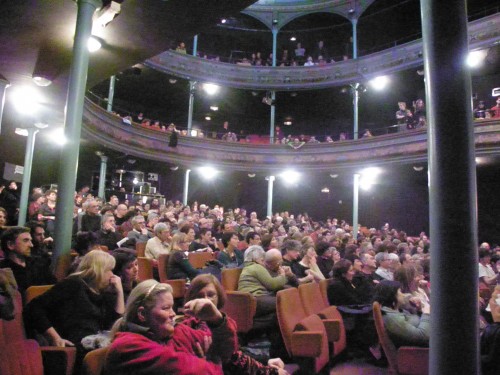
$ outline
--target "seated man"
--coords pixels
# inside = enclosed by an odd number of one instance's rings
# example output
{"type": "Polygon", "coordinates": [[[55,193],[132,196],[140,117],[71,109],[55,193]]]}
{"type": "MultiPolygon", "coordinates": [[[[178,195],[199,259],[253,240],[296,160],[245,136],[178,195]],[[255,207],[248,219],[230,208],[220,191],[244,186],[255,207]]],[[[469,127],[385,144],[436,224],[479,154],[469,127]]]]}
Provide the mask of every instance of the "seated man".
{"type": "Polygon", "coordinates": [[[280,251],[276,249],[270,249],[265,253],[265,257],[264,264],[270,275],[273,277],[279,276],[284,270],[287,277],[287,286],[293,287],[297,287],[299,284],[297,277],[291,272],[290,267],[282,266],[283,260],[282,256],[280,251]]]}
{"type": "MultiPolygon", "coordinates": [[[[394,280],[394,277],[393,272],[391,269],[391,265],[392,261],[390,258],[389,253],[383,252],[379,252],[375,257],[376,262],[379,266],[375,272],[381,279],[390,280],[390,281],[394,280]]],[[[399,262],[399,257],[398,260],[399,262]]]]}
{"type": "Polygon", "coordinates": [[[159,223],[154,226],[155,237],[151,238],[147,241],[145,252],[145,257],[150,259],[157,260],[161,254],[170,254],[170,247],[169,240],[171,239],[170,234],[170,228],[167,224],[163,223],[159,223]]]}
{"type": "Polygon", "coordinates": [[[100,206],[98,201],[93,199],[88,199],[83,205],[84,211],[77,216],[77,233],[82,232],[94,232],[98,231],[101,227],[101,223],[100,206]]]}
{"type": "Polygon", "coordinates": [[[479,278],[480,282],[487,286],[496,284],[500,276],[497,275],[491,266],[491,251],[487,248],[479,248],[479,278]]]}
{"type": "Polygon", "coordinates": [[[137,243],[143,243],[147,241],[154,236],[147,230],[146,225],[145,219],[142,215],[138,215],[132,218],[132,223],[133,229],[127,233],[127,238],[132,239],[137,243]]]}
{"type": "Polygon", "coordinates": [[[119,234],[116,230],[115,222],[115,218],[113,214],[107,214],[102,217],[101,226],[100,230],[95,232],[97,239],[97,243],[104,246],[108,247],[108,250],[113,250],[118,247],[118,243],[122,238],[121,234],[119,234]]]}
{"type": "Polygon", "coordinates": [[[371,254],[367,253],[362,253],[359,258],[362,264],[361,270],[355,272],[352,282],[355,287],[357,288],[362,300],[362,302],[367,304],[371,302],[374,294],[375,286],[379,283],[382,278],[374,272],[377,269],[375,259],[371,254]]]}
{"type": "Polygon", "coordinates": [[[215,238],[212,237],[212,231],[208,228],[201,228],[197,237],[189,246],[189,252],[196,251],[207,251],[211,252],[216,251],[215,238]]]}
{"type": "Polygon", "coordinates": [[[33,246],[32,239],[29,228],[21,227],[11,227],[4,232],[1,239],[2,250],[5,252],[5,259],[0,262],[0,268],[11,268],[18,285],[19,290],[23,296],[25,291],[31,285],[45,285],[52,284],[56,281],[49,268],[46,262],[36,262],[31,257],[31,250],[33,246]]]}

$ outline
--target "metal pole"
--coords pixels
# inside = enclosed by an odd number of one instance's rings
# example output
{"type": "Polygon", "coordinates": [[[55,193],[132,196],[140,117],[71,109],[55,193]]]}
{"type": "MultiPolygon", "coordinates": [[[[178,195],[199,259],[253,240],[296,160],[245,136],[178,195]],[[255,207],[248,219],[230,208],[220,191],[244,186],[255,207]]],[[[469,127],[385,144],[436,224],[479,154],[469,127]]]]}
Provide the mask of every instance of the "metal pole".
{"type": "Polygon", "coordinates": [[[192,135],[191,134],[193,116],[194,104],[194,95],[196,83],[195,81],[190,81],[189,84],[189,100],[188,117],[188,121],[187,126],[188,136],[192,135]]]}
{"type": "Polygon", "coordinates": [[[106,173],[108,157],[103,155],[101,157],[100,155],[101,160],[100,169],[99,181],[98,190],[98,196],[103,199],[103,202],[106,202],[105,191],[106,173]]]}
{"type": "Polygon", "coordinates": [[[197,56],[197,49],[198,39],[198,35],[195,35],[193,39],[193,51],[192,55],[194,56],[197,56]]]}
{"type": "Polygon", "coordinates": [[[6,88],[10,86],[10,82],[4,77],[0,74],[0,134],[1,132],[1,128],[3,113],[4,103],[5,105],[6,88]]]}
{"type": "Polygon", "coordinates": [[[444,2],[428,0],[421,0],[424,66],[426,82],[428,137],[430,226],[432,260],[431,265],[432,292],[431,296],[430,375],[479,374],[478,313],[477,196],[470,72],[466,64],[468,53],[468,39],[466,1],[455,0],[444,2]]]}
{"type": "Polygon", "coordinates": [[[112,110],[114,95],[115,86],[116,80],[116,76],[114,75],[113,74],[110,78],[109,91],[108,95],[107,110],[109,112],[113,111],[112,110]]]}
{"type": "MultiPolygon", "coordinates": [[[[271,97],[272,101],[270,111],[270,144],[274,144],[275,121],[275,103],[276,93],[275,91],[271,91],[271,97]]],[[[277,42],[277,38],[278,30],[276,26],[273,26],[272,29],[273,42],[272,53],[272,67],[276,67],[277,42]]]]}
{"type": "Polygon", "coordinates": [[[352,30],[353,46],[353,59],[357,59],[358,55],[357,46],[357,21],[359,21],[355,18],[354,18],[350,21],[352,22],[352,26],[353,32],[352,30]]]}
{"type": "Polygon", "coordinates": [[[26,217],[28,209],[28,205],[30,188],[30,183],[32,166],[33,156],[36,134],[38,133],[38,129],[31,127],[25,129],[28,131],[25,155],[23,175],[21,192],[19,213],[18,222],[18,226],[24,226],[26,222],[26,217]]]}
{"type": "Polygon", "coordinates": [[[358,228],[358,224],[359,218],[358,220],[359,206],[359,186],[360,174],[356,173],[354,174],[353,183],[353,223],[352,221],[353,230],[352,234],[354,239],[356,240],[357,238],[358,228]]]}
{"type": "Polygon", "coordinates": [[[272,217],[273,213],[272,214],[273,202],[273,184],[275,180],[275,176],[270,175],[270,176],[267,177],[268,183],[268,190],[267,209],[267,215],[268,217],[272,217]]]}
{"type": "Polygon", "coordinates": [[[71,242],[73,222],[74,193],[76,186],[76,174],[78,167],[78,158],[82,119],[89,58],[89,53],[87,47],[88,40],[91,34],[92,24],[92,17],[95,11],[103,2],[95,0],[78,0],[78,10],[71,68],[69,79],[65,124],[65,137],[67,141],[61,153],[58,183],[58,202],[56,208],[55,235],[55,250],[54,255],[55,259],[71,250],[71,242]]]}
{"type": "Polygon", "coordinates": [[[359,127],[359,83],[355,83],[352,87],[353,87],[353,124],[353,139],[356,140],[358,139],[359,127]]]}
{"type": "Polygon", "coordinates": [[[185,175],[184,183],[183,198],[183,204],[185,207],[188,203],[188,196],[189,182],[189,178],[191,170],[189,169],[187,169],[185,175]]]}

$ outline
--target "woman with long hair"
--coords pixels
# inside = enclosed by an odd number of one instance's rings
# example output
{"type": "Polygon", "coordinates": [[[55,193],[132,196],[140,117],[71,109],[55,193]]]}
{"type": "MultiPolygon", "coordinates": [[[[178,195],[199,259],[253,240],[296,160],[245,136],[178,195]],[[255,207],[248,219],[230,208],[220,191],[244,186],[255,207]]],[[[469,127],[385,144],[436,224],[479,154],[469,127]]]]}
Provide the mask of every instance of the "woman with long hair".
{"type": "Polygon", "coordinates": [[[138,283],[138,263],[136,255],[134,250],[123,248],[112,251],[113,258],[114,257],[116,262],[114,272],[121,279],[124,292],[124,297],[125,301],[127,300],[129,295],[132,290],[138,283]]]}
{"type": "MultiPolygon", "coordinates": [[[[212,342],[212,336],[209,331],[196,330],[182,324],[176,325],[174,319],[176,314],[173,309],[174,303],[171,286],[152,280],[147,280],[137,285],[132,291],[129,297],[123,318],[118,320],[115,324],[112,331],[113,339],[106,358],[105,371],[110,374],[117,375],[134,374],[139,375],[150,374],[215,374],[219,375],[223,373],[220,365],[209,361],[206,357],[210,350],[212,342]]],[[[196,299],[189,302],[186,307],[187,311],[196,318],[216,327],[222,327],[226,322],[225,318],[209,299],[196,299]]],[[[228,347],[236,345],[235,339],[236,334],[234,330],[231,335],[225,335],[228,347]]],[[[215,338],[213,345],[218,344],[215,338]]]]}

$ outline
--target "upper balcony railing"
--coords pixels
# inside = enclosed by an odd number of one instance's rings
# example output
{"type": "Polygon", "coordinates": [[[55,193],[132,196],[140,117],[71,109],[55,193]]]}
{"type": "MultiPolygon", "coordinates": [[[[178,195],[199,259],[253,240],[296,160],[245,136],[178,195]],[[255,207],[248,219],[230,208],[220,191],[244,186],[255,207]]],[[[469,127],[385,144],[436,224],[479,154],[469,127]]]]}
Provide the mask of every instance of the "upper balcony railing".
{"type": "MultiPolygon", "coordinates": [[[[364,166],[368,163],[372,165],[399,164],[423,162],[427,161],[427,137],[426,128],[356,140],[349,140],[330,143],[311,144],[307,143],[298,148],[294,148],[287,145],[267,145],[231,142],[179,135],[177,147],[169,147],[170,134],[123,123],[122,118],[106,111],[86,98],[85,104],[83,133],[86,138],[110,148],[133,156],[175,164],[191,168],[209,163],[215,167],[230,170],[275,172],[289,166],[299,169],[332,171],[364,166]]],[[[475,122],[475,133],[476,157],[500,153],[500,119],[489,119],[475,122]]]]}
{"type": "MultiPolygon", "coordinates": [[[[167,51],[146,61],[145,64],[154,69],[182,78],[195,81],[210,82],[225,86],[243,89],[284,91],[289,90],[307,90],[346,85],[355,82],[363,82],[374,77],[421,66],[423,62],[423,49],[421,39],[356,59],[337,62],[323,66],[303,67],[261,67],[236,65],[203,59],[184,54],[180,54],[173,51],[167,51]]],[[[492,15],[469,23],[469,46],[471,50],[490,47],[498,44],[500,37],[500,13],[492,15]]]]}

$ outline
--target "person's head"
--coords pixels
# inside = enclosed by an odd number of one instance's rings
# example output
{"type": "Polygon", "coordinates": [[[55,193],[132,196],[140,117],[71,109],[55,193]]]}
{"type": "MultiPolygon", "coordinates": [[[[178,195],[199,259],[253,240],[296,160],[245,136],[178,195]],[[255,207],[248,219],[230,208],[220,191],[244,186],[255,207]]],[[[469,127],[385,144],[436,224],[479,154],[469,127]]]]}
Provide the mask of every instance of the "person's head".
{"type": "Polygon", "coordinates": [[[145,218],[141,215],[137,215],[132,218],[131,222],[134,230],[138,231],[142,231],[142,229],[146,227],[145,218]]]}
{"type": "Polygon", "coordinates": [[[260,246],[256,245],[254,245],[249,247],[245,250],[244,257],[244,262],[255,262],[261,264],[265,263],[264,262],[264,257],[265,253],[264,249],[260,246]]]}
{"type": "Polygon", "coordinates": [[[43,224],[39,222],[35,221],[31,221],[26,224],[26,225],[30,230],[31,238],[32,236],[32,241],[35,246],[39,246],[42,245],[45,238],[45,230],[43,224]]]}
{"type": "Polygon", "coordinates": [[[406,110],[406,102],[398,102],[399,109],[402,110],[406,110]]]}
{"type": "Polygon", "coordinates": [[[48,190],[45,192],[45,196],[47,200],[47,201],[54,202],[56,201],[57,197],[57,192],[54,190],[48,190]]]}
{"type": "Polygon", "coordinates": [[[127,206],[124,204],[120,204],[116,207],[115,212],[117,217],[120,218],[124,217],[127,214],[128,210],[127,206]]]}
{"type": "Polygon", "coordinates": [[[113,275],[113,270],[116,263],[114,257],[106,252],[101,250],[92,250],[83,257],[74,275],[78,276],[87,282],[91,286],[101,291],[105,289],[109,286],[110,280],[113,275]]]}
{"type": "Polygon", "coordinates": [[[412,256],[408,253],[405,252],[400,255],[399,256],[399,260],[401,264],[401,265],[405,265],[413,263],[413,261],[412,256]]]}
{"type": "Polygon", "coordinates": [[[103,215],[101,219],[101,228],[105,231],[112,231],[116,224],[115,218],[113,214],[109,213],[104,215],[103,215]]]}
{"type": "Polygon", "coordinates": [[[389,254],[384,252],[380,252],[376,254],[375,259],[377,263],[378,266],[384,269],[389,269],[390,267],[391,261],[389,257],[389,254]]]}
{"type": "Polygon", "coordinates": [[[245,239],[247,243],[249,246],[256,245],[260,245],[261,243],[261,239],[259,234],[253,231],[252,231],[247,234],[245,239]]]}
{"type": "Polygon", "coordinates": [[[219,309],[223,308],[227,299],[226,294],[223,288],[218,279],[214,276],[210,274],[203,274],[195,277],[191,282],[190,286],[186,292],[184,300],[186,302],[199,298],[206,298],[212,301],[213,304],[219,309]]]}
{"type": "Polygon", "coordinates": [[[175,312],[173,308],[174,304],[171,285],[163,284],[151,279],[139,283],[132,291],[127,301],[126,307],[123,319],[120,323],[121,329],[128,323],[133,323],[148,328],[153,337],[157,341],[163,341],[171,336],[174,332],[174,324],[175,312]]]}
{"type": "Polygon", "coordinates": [[[9,189],[13,190],[17,190],[18,187],[16,182],[14,181],[10,181],[8,187],[9,189]]]}
{"type": "Polygon", "coordinates": [[[304,246],[308,246],[310,247],[315,245],[314,242],[314,241],[311,236],[304,236],[303,238],[302,236],[301,244],[304,246]]]}
{"type": "Polygon", "coordinates": [[[308,244],[304,245],[303,245],[301,249],[301,257],[304,259],[308,260],[312,260],[313,258],[317,258],[317,254],[315,249],[314,246],[311,246],[308,244]]]}
{"type": "Polygon", "coordinates": [[[349,260],[343,259],[340,260],[334,264],[332,274],[333,272],[333,277],[339,280],[341,279],[345,279],[351,282],[354,275],[354,272],[352,264],[349,260]]]}
{"type": "Polygon", "coordinates": [[[316,244],[316,252],[318,256],[323,257],[321,256],[327,257],[331,257],[332,253],[332,251],[328,242],[324,241],[321,241],[316,244]]]}
{"type": "Polygon", "coordinates": [[[376,264],[375,257],[368,253],[362,253],[360,256],[360,260],[363,265],[364,268],[367,268],[372,270],[376,269],[376,264]]]}
{"type": "Polygon", "coordinates": [[[114,207],[118,206],[119,202],[118,197],[116,195],[112,195],[109,200],[109,204],[114,207]]]}
{"type": "Polygon", "coordinates": [[[45,200],[45,196],[41,193],[34,193],[32,197],[32,201],[37,203],[39,205],[43,204],[45,200]]]}
{"type": "Polygon", "coordinates": [[[186,234],[186,239],[189,243],[193,241],[195,237],[195,230],[189,225],[184,225],[181,229],[180,227],[180,232],[186,234]]]}
{"type": "Polygon", "coordinates": [[[85,211],[88,215],[95,215],[99,214],[100,206],[98,201],[94,199],[88,199],[83,205],[83,207],[85,211]]]}
{"type": "Polygon", "coordinates": [[[18,258],[23,259],[31,256],[31,250],[33,246],[32,239],[29,228],[23,227],[12,227],[5,230],[1,238],[2,249],[5,253],[6,257],[14,257],[18,258]]]}
{"type": "Polygon", "coordinates": [[[7,224],[7,219],[8,215],[6,210],[2,207],[0,207],[0,227],[6,226],[7,224]]]}
{"type": "Polygon", "coordinates": [[[188,251],[188,248],[189,244],[187,241],[187,236],[185,233],[179,232],[172,236],[171,245],[171,250],[174,251],[188,251]]]}
{"type": "Polygon", "coordinates": [[[135,251],[131,249],[121,248],[112,252],[112,255],[115,259],[115,265],[113,273],[120,277],[124,286],[128,286],[133,284],[134,282],[138,281],[138,264],[136,256],[135,251]]]}
{"type": "Polygon", "coordinates": [[[479,262],[485,265],[489,264],[491,260],[491,253],[490,249],[484,248],[480,248],[479,251],[479,262]]]}
{"type": "Polygon", "coordinates": [[[398,281],[400,284],[401,292],[406,293],[411,293],[417,290],[418,285],[416,283],[417,274],[416,267],[412,265],[404,265],[397,268],[394,272],[394,281],[398,281]]]}
{"type": "Polygon", "coordinates": [[[168,225],[164,223],[159,223],[155,225],[153,231],[154,229],[155,236],[158,237],[161,242],[167,242],[170,236],[170,229],[168,225]]]}
{"type": "Polygon", "coordinates": [[[200,231],[199,236],[200,234],[200,240],[206,243],[210,242],[212,238],[212,233],[211,229],[207,228],[201,228],[200,231]]]}
{"type": "Polygon", "coordinates": [[[363,266],[363,264],[360,259],[356,254],[353,253],[348,256],[344,257],[348,260],[352,262],[354,271],[361,271],[363,266]]]}
{"type": "Polygon", "coordinates": [[[296,240],[288,240],[283,243],[282,248],[282,255],[291,261],[298,259],[300,255],[300,251],[302,246],[300,242],[296,240]]]}
{"type": "Polygon", "coordinates": [[[264,259],[265,263],[265,267],[270,271],[277,272],[282,263],[282,256],[280,251],[276,249],[270,249],[265,253],[265,257],[264,259]]]}
{"type": "Polygon", "coordinates": [[[400,283],[396,281],[382,280],[376,285],[373,298],[373,301],[379,302],[381,306],[388,307],[394,309],[398,306],[398,292],[400,287],[400,283]]]}
{"type": "Polygon", "coordinates": [[[222,235],[221,241],[224,247],[226,248],[230,246],[234,249],[237,248],[238,242],[239,242],[238,235],[234,232],[224,232],[222,235]]]}

